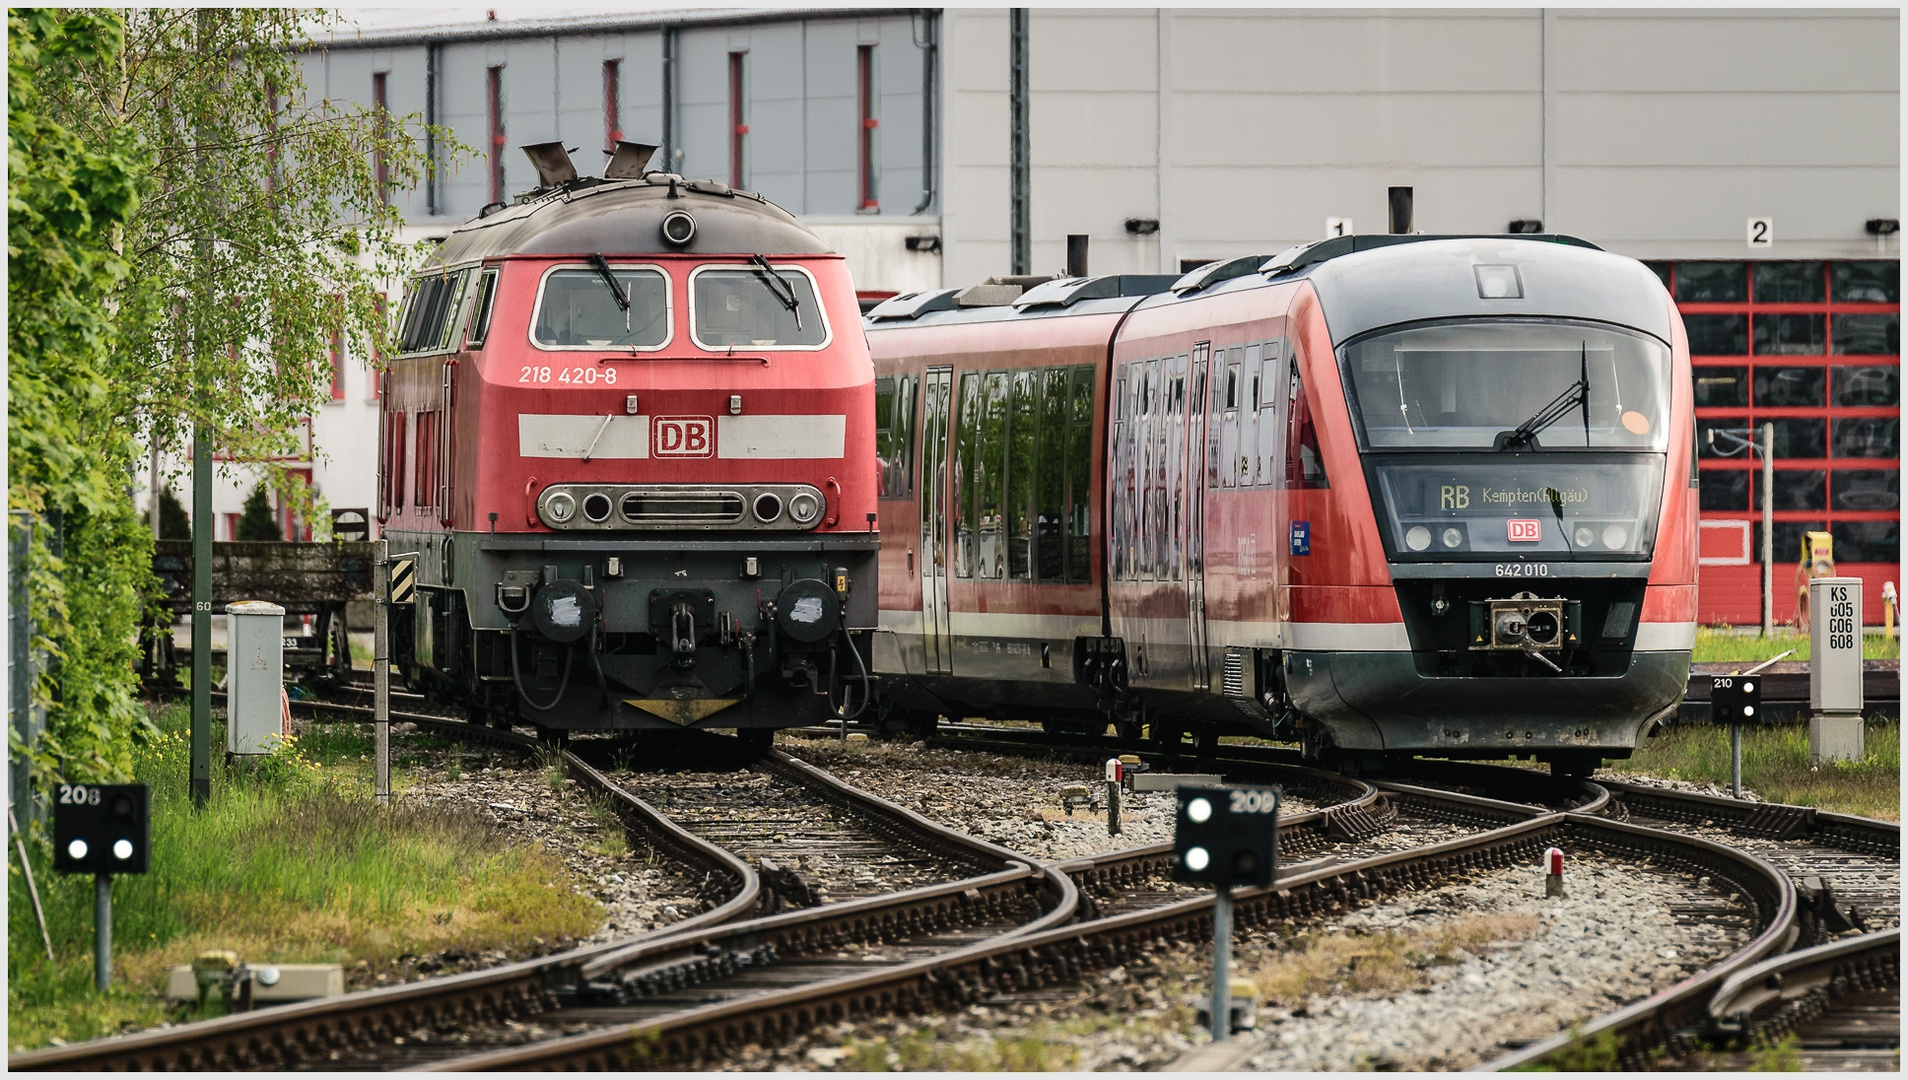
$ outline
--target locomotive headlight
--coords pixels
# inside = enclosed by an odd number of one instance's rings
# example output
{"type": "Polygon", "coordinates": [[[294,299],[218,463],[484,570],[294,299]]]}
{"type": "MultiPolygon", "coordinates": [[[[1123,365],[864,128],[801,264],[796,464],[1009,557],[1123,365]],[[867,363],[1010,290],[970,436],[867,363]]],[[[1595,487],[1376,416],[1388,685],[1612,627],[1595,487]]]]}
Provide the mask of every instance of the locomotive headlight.
{"type": "Polygon", "coordinates": [[[597,491],[588,495],[585,499],[583,505],[584,514],[590,521],[599,523],[607,519],[611,514],[613,507],[609,497],[597,491]]]}
{"type": "Polygon", "coordinates": [[[1586,526],[1579,526],[1574,531],[1574,541],[1577,548],[1587,548],[1593,545],[1595,537],[1592,529],[1586,526]]]}
{"type": "Polygon", "coordinates": [[[1426,526],[1418,525],[1410,528],[1405,535],[1406,546],[1413,551],[1424,551],[1431,545],[1432,536],[1430,531],[1426,526]]]}
{"type": "Polygon", "coordinates": [[[1629,539],[1627,528],[1620,524],[1613,524],[1605,527],[1602,533],[1602,541],[1605,547],[1612,550],[1622,549],[1629,539]]]}
{"type": "Polygon", "coordinates": [[[820,511],[820,500],[810,492],[800,492],[793,496],[788,502],[788,513],[798,523],[807,524],[815,520],[820,511]]]}
{"type": "Polygon", "coordinates": [[[764,492],[755,499],[753,508],[756,518],[763,523],[770,523],[780,518],[783,510],[783,503],[781,498],[773,492],[764,492]]]}
{"type": "Polygon", "coordinates": [[[548,498],[545,503],[545,514],[553,522],[559,524],[566,523],[575,515],[576,505],[574,498],[566,493],[557,493],[548,498]]]}
{"type": "Polygon", "coordinates": [[[1463,544],[1464,538],[1462,530],[1455,527],[1450,527],[1443,530],[1441,537],[1441,542],[1446,549],[1456,549],[1463,544]]]}

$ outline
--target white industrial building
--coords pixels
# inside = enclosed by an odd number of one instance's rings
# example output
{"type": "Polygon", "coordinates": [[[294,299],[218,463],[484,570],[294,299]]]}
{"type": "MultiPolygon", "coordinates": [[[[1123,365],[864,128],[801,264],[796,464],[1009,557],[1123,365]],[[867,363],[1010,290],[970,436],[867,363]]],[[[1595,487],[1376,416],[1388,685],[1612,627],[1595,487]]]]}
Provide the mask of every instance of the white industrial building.
{"type": "MultiPolygon", "coordinates": [[[[1899,369],[1899,285],[1857,286],[1899,259],[1900,19],[1896,9],[1031,9],[1018,47],[1010,9],[867,9],[600,11],[554,8],[365,10],[315,40],[305,64],[310,96],[384,107],[450,127],[479,158],[395,199],[418,237],[438,234],[530,186],[534,174],[518,146],[561,139],[588,173],[614,138],[660,145],[657,166],[738,183],[797,213],[847,256],[864,297],[968,283],[1014,271],[1014,56],[1024,56],[1027,270],[1059,271],[1069,233],[1089,235],[1092,272],[1173,272],[1214,259],[1276,251],[1339,231],[1391,230],[1393,189],[1410,189],[1409,230],[1433,233],[1563,232],[1657,264],[1667,283],[1685,261],[1722,274],[1722,292],[1677,288],[1687,317],[1756,320],[1758,265],[1776,263],[1822,282],[1816,351],[1725,345],[1716,363],[1760,378],[1763,353],[1797,364],[1834,365],[1841,318],[1870,319],[1893,352],[1865,345],[1864,370],[1899,369]],[[1726,285],[1742,262],[1740,296],[1726,285]]],[[[1845,414],[1887,435],[1887,461],[1849,458],[1839,432],[1847,401],[1794,406],[1821,418],[1824,447],[1797,455],[1789,479],[1854,467],[1897,497],[1885,510],[1843,507],[1826,478],[1777,515],[1783,529],[1837,528],[1867,557],[1898,540],[1899,389],[1845,414]]],[[[334,508],[374,503],[375,393],[360,360],[348,358],[343,397],[314,418],[314,480],[334,508]]],[[[1762,422],[1747,396],[1708,411],[1714,422],[1762,422]]],[[[244,491],[234,483],[217,494],[219,513],[235,515],[244,491]]],[[[1717,567],[1740,559],[1704,550],[1717,567]]]]}

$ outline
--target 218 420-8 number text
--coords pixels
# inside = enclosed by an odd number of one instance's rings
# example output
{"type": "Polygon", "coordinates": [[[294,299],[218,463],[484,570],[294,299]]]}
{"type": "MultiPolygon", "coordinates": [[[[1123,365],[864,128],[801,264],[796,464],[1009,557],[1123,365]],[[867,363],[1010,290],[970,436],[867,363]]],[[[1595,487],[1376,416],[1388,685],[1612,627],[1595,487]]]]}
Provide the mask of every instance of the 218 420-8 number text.
{"type": "Polygon", "coordinates": [[[592,386],[601,384],[614,386],[617,381],[617,370],[613,367],[578,367],[556,368],[549,366],[521,366],[519,384],[554,384],[592,386]]]}

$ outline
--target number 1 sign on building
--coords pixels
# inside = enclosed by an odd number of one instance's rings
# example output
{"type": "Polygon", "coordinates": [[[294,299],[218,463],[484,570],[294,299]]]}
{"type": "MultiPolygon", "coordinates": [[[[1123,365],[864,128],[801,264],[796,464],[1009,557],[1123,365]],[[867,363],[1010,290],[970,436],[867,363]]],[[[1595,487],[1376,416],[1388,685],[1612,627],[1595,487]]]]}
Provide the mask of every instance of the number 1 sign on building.
{"type": "Polygon", "coordinates": [[[1830,577],[1814,579],[1810,584],[1811,640],[1810,701],[1810,750],[1812,759],[1860,760],[1864,755],[1862,664],[1862,582],[1860,578],[1830,577]]]}

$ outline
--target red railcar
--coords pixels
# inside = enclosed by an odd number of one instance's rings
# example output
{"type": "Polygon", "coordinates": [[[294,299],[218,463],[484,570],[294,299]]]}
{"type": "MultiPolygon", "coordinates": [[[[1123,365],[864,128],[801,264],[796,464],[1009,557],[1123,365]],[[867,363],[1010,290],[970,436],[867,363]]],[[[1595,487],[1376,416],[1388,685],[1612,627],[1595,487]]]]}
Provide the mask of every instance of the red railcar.
{"type": "Polygon", "coordinates": [[[1006,304],[960,307],[956,290],[897,298],[869,312],[884,475],[883,590],[876,662],[889,712],[905,724],[942,712],[1125,722],[1174,740],[1187,725],[1298,738],[1313,755],[1370,766],[1388,755],[1493,756],[1528,753],[1574,770],[1631,753],[1642,733],[1680,702],[1694,633],[1696,504],[1688,352],[1670,297],[1645,266],[1566,238],[1350,237],[1206,268],[1180,279],[1064,278],[1036,286],[1006,304]]]}
{"type": "Polygon", "coordinates": [[[876,512],[870,365],[846,263],[781,208],[722,184],[630,169],[624,177],[562,179],[457,229],[410,285],[400,321],[401,350],[384,382],[379,518],[394,552],[416,550],[416,594],[398,630],[395,655],[413,682],[462,698],[500,722],[523,718],[550,729],[717,727],[756,731],[817,721],[865,696],[867,640],[875,621],[876,512]]]}

